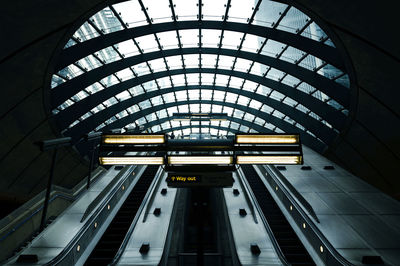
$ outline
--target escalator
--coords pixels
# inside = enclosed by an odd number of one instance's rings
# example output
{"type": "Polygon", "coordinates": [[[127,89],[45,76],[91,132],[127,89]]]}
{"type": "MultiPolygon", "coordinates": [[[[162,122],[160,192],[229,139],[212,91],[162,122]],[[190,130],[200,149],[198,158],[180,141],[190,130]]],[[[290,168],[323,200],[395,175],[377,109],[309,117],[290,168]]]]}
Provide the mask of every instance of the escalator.
{"type": "Polygon", "coordinates": [[[84,265],[108,265],[112,261],[125,237],[126,234],[131,224],[134,219],[139,208],[155,176],[159,166],[148,165],[138,181],[125,201],[106,230],[84,265]]]}
{"type": "Polygon", "coordinates": [[[255,170],[252,165],[242,165],[241,167],[263,213],[287,261],[294,266],[298,265],[307,266],[315,265],[315,264],[292,228],[288,222],[273,198],[255,170]]]}

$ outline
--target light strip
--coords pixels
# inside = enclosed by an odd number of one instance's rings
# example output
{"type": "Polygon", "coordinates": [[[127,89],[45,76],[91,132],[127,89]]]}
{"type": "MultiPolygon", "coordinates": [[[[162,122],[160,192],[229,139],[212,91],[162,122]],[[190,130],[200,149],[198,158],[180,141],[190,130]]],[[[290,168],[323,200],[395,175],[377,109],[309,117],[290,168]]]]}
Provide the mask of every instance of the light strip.
{"type": "Polygon", "coordinates": [[[182,165],[203,164],[214,164],[212,165],[221,164],[232,164],[233,162],[233,157],[231,156],[169,156],[168,158],[168,162],[169,164],[178,165],[182,165]]]}
{"type": "Polygon", "coordinates": [[[164,135],[104,135],[102,141],[103,139],[103,143],[108,144],[161,144],[165,142],[165,140],[164,135]]]}
{"type": "Polygon", "coordinates": [[[99,157],[100,164],[103,165],[160,165],[164,164],[164,157],[99,157]]]}
{"type": "Polygon", "coordinates": [[[236,135],[236,143],[241,144],[295,144],[299,143],[299,136],[297,135],[236,135]]]}
{"type": "Polygon", "coordinates": [[[237,156],[237,164],[301,164],[302,160],[302,156],[262,156],[258,155],[256,156],[237,156]]]}

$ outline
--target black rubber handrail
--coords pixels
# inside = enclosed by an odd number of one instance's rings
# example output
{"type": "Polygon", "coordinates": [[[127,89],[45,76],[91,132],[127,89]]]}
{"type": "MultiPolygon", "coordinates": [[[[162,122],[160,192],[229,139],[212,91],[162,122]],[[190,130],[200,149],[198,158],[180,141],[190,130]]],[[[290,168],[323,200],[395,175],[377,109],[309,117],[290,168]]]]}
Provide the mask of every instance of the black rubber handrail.
{"type": "MultiPolygon", "coordinates": [[[[109,194],[110,189],[115,186],[115,184],[123,182],[120,177],[124,175],[125,172],[129,170],[129,169],[130,168],[126,167],[120,171],[116,177],[112,179],[110,183],[101,191],[93,201],[89,204],[84,213],[80,221],[82,223],[95,208],[104,198],[104,197],[108,192],[109,194]]],[[[136,169],[134,168],[130,169],[132,170],[132,171],[136,169]]]]}
{"type": "Polygon", "coordinates": [[[291,194],[295,196],[300,203],[301,201],[301,203],[310,215],[314,218],[317,223],[321,223],[320,222],[313,208],[308,202],[297,190],[284,176],[282,173],[273,166],[269,167],[268,166],[264,166],[264,167],[268,172],[268,170],[273,171],[275,175],[279,177],[279,179],[287,188],[291,193],[291,194]]]}
{"type": "MultiPolygon", "coordinates": [[[[141,213],[145,206],[147,202],[149,202],[148,206],[151,205],[151,196],[155,194],[155,188],[158,181],[162,179],[161,175],[162,176],[164,172],[161,167],[160,167],[155,175],[155,177],[143,200],[141,205],[138,210],[133,221],[128,230],[117,252],[112,261],[109,265],[115,265],[117,264],[126,248],[127,245],[139,219],[141,213]]],[[[145,214],[146,216],[147,211],[147,209],[145,214]]]]}
{"type": "MultiPolygon", "coordinates": [[[[291,265],[287,260],[282,251],[275,237],[269,224],[264,216],[260,206],[259,206],[255,196],[252,190],[247,188],[247,192],[250,196],[258,212],[270,239],[277,254],[282,263],[286,266],[290,266],[291,265]]],[[[250,187],[246,179],[243,171],[241,167],[240,166],[237,170],[238,176],[239,174],[239,179],[240,179],[244,180],[241,182],[245,183],[248,188],[250,187]]]]}
{"type": "MultiPolygon", "coordinates": [[[[83,235],[93,223],[97,217],[100,213],[100,212],[101,211],[97,212],[88,219],[87,220],[84,225],[77,233],[65,248],[55,257],[44,265],[49,266],[57,265],[61,263],[66,256],[72,251],[83,235]]],[[[118,192],[120,188],[117,185],[109,194],[104,200],[102,204],[98,207],[99,210],[104,209],[111,198],[118,192]]],[[[133,170],[133,167],[129,167],[132,171],[128,171],[124,173],[124,176],[120,178],[124,180],[126,180],[130,174],[133,170]]],[[[134,178],[138,178],[137,176],[134,178]]]]}
{"type": "MultiPolygon", "coordinates": [[[[280,173],[279,177],[275,174],[280,172],[273,166],[269,165],[263,167],[272,179],[278,186],[291,203],[293,207],[298,211],[302,218],[308,225],[318,238],[332,257],[338,265],[353,266],[355,265],[351,263],[340,254],[332,245],[326,238],[323,234],[315,225],[311,220],[303,209],[296,201],[292,195],[285,187],[282,183],[280,177],[284,177],[283,179],[287,179],[280,173]]],[[[259,174],[260,178],[263,178],[260,176],[259,174]]]]}

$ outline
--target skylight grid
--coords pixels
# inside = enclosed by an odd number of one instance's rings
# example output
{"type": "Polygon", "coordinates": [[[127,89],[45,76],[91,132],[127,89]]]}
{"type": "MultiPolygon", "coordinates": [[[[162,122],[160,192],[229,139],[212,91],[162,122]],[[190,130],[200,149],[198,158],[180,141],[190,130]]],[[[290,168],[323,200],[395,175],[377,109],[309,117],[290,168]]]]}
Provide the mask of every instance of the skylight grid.
{"type": "MultiPolygon", "coordinates": [[[[283,133],[283,128],[297,128],[301,131],[310,132],[319,141],[326,138],[319,136],[315,119],[324,126],[323,131],[331,130],[337,134],[341,129],[333,116],[336,112],[342,116],[348,116],[348,103],[331,93],[333,86],[329,89],[330,82],[350,88],[350,78],[334,60],[324,60],[313,55],[313,51],[295,43],[286,44],[284,39],[274,40],[246,33],[234,31],[235,22],[266,27],[314,40],[317,44],[335,47],[324,31],[309,17],[297,9],[282,3],[264,0],[250,2],[238,0],[202,0],[200,8],[198,0],[133,0],[106,7],[93,16],[79,28],[64,49],[79,47],[81,42],[100,36],[112,36],[112,32],[126,30],[151,24],[159,27],[147,35],[136,34],[134,39],[125,39],[90,54],[65,67],[53,76],[51,86],[55,93],[79,83],[81,76],[90,76],[91,71],[113,69],[116,73],[103,72],[98,80],[89,86],[85,83],[85,89],[75,90],[73,96],[51,111],[56,118],[65,111],[77,117],[65,124],[64,134],[75,134],[88,123],[88,118],[98,124],[96,131],[126,122],[126,127],[144,127],[151,122],[146,132],[169,132],[173,130],[182,134],[207,134],[219,134],[237,131],[244,132],[258,132],[252,126],[283,133]],[[172,121],[173,112],[225,112],[233,119],[223,122],[188,122],[172,121]],[[187,25],[197,20],[222,22],[231,30],[202,28],[180,29],[170,30],[173,22],[185,26],[181,21],[192,21],[187,25]],[[315,100],[322,102],[326,110],[320,116],[315,100]],[[312,78],[313,73],[297,71],[300,67],[319,75],[317,79],[312,78]],[[144,117],[136,118],[138,110],[145,113],[144,117]],[[115,91],[115,95],[107,99],[111,91],[115,91]],[[88,102],[90,111],[82,107],[88,102]],[[274,121],[276,126],[260,117],[274,121]],[[168,31],[162,30],[164,25],[168,26],[168,31]],[[284,122],[282,129],[278,118],[284,122]],[[124,63],[127,59],[134,64],[124,63]],[[284,68],[292,63],[294,67],[284,68]],[[94,98],[87,102],[89,96],[94,98]],[[252,58],[258,58],[256,63],[252,58]],[[127,121],[131,118],[136,121],[127,121]]],[[[324,54],[315,52],[324,58],[324,54]]]]}

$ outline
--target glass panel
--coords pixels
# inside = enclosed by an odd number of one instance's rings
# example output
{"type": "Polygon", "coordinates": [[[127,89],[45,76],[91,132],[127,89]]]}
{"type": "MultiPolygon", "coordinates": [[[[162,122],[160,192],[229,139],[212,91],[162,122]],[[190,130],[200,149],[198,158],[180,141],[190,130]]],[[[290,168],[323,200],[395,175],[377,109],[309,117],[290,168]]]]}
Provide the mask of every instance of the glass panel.
{"type": "Polygon", "coordinates": [[[272,1],[264,1],[266,0],[262,1],[258,11],[257,12],[253,24],[263,26],[271,27],[277,22],[279,18],[286,8],[287,6],[288,5],[272,1]]]}
{"type": "Polygon", "coordinates": [[[198,19],[197,16],[198,12],[198,8],[197,3],[198,5],[198,0],[175,0],[173,1],[174,5],[174,9],[179,21],[190,20],[194,20],[198,19]]]}
{"type": "Polygon", "coordinates": [[[245,96],[239,96],[238,100],[238,104],[242,105],[247,106],[250,101],[250,98],[249,98],[245,96]]]}
{"type": "Polygon", "coordinates": [[[203,11],[204,17],[202,17],[206,20],[221,20],[225,13],[227,0],[203,0],[203,11]]]}
{"type": "Polygon", "coordinates": [[[250,106],[253,108],[258,110],[262,105],[262,103],[258,101],[253,99],[249,105],[250,106]]]}
{"type": "Polygon", "coordinates": [[[223,31],[219,30],[203,29],[202,32],[203,37],[202,38],[203,47],[206,47],[217,48],[220,41],[220,37],[223,31]]]}
{"type": "Polygon", "coordinates": [[[225,101],[228,102],[235,103],[238,95],[236,94],[235,94],[229,92],[226,94],[226,98],[225,101]]]}
{"type": "Polygon", "coordinates": [[[277,28],[281,30],[287,31],[293,33],[298,33],[301,28],[303,28],[309,19],[306,15],[297,9],[293,7],[292,6],[284,17],[281,22],[277,28]]]}
{"type": "Polygon", "coordinates": [[[269,67],[265,65],[255,62],[252,67],[250,73],[253,74],[260,76],[263,76],[266,71],[267,71],[269,67]]]}
{"type": "Polygon", "coordinates": [[[242,48],[241,50],[255,53],[259,51],[258,50],[261,46],[261,45],[265,40],[265,38],[256,36],[256,35],[247,34],[245,37],[245,41],[243,43],[242,48]]]}
{"type": "Polygon", "coordinates": [[[140,76],[145,75],[150,73],[150,71],[146,63],[141,63],[136,65],[135,65],[132,67],[137,75],[140,76]]]}
{"type": "Polygon", "coordinates": [[[302,81],[297,78],[290,75],[286,75],[286,76],[281,82],[287,85],[292,86],[296,85],[300,82],[302,81]]]}
{"type": "Polygon", "coordinates": [[[132,73],[131,69],[127,68],[125,69],[124,69],[114,74],[116,75],[116,76],[122,80],[126,80],[134,77],[133,73],[132,73]]]}
{"type": "Polygon", "coordinates": [[[229,78],[229,76],[223,75],[218,75],[220,74],[216,75],[216,84],[226,86],[228,82],[229,78]]]}
{"type": "Polygon", "coordinates": [[[234,70],[243,72],[247,72],[249,69],[251,65],[252,61],[246,59],[238,58],[237,59],[234,70]]]}
{"type": "Polygon", "coordinates": [[[121,101],[125,100],[131,97],[130,96],[130,95],[128,91],[124,91],[122,92],[117,95],[116,96],[117,99],[121,101]]]}
{"type": "Polygon", "coordinates": [[[114,13],[109,9],[111,8],[107,7],[97,13],[93,16],[92,15],[91,20],[97,27],[101,32],[106,34],[109,33],[123,29],[122,28],[122,27],[118,20],[115,18],[114,13]]]}
{"type": "Polygon", "coordinates": [[[217,57],[217,55],[203,54],[201,56],[202,63],[202,67],[207,68],[215,68],[216,61],[217,57]]]}
{"type": "Polygon", "coordinates": [[[197,29],[192,29],[188,30],[179,30],[179,34],[181,39],[181,43],[183,48],[193,47],[197,47],[198,46],[199,36],[198,38],[199,32],[199,30],[197,29]]]}
{"type": "Polygon", "coordinates": [[[218,63],[218,67],[221,69],[231,69],[233,65],[233,59],[234,59],[233,57],[225,56],[220,56],[219,59],[218,63]]]}
{"type": "Polygon", "coordinates": [[[182,63],[181,56],[172,56],[170,57],[166,57],[166,59],[168,66],[170,70],[178,69],[182,68],[182,63]]]}
{"type": "Polygon", "coordinates": [[[171,10],[169,7],[169,1],[167,0],[160,0],[156,1],[150,0],[142,0],[147,12],[149,16],[155,24],[156,23],[168,22],[172,21],[172,15],[171,10]]]}
{"type": "Polygon", "coordinates": [[[126,57],[132,56],[140,54],[139,49],[138,51],[137,47],[132,40],[128,40],[123,42],[122,42],[115,45],[116,48],[126,57]]]}
{"type": "Polygon", "coordinates": [[[261,54],[268,56],[271,56],[276,57],[283,49],[286,45],[282,43],[272,40],[268,40],[266,44],[263,48],[261,52],[261,54]]]}
{"type": "Polygon", "coordinates": [[[224,99],[225,93],[221,91],[214,91],[214,100],[221,101],[224,99]]]}
{"type": "Polygon", "coordinates": [[[184,61],[186,68],[197,68],[199,64],[199,55],[197,54],[192,54],[188,55],[184,55],[184,61]]]}
{"type": "Polygon", "coordinates": [[[231,49],[238,49],[241,41],[242,36],[243,38],[243,33],[231,31],[224,31],[224,34],[222,44],[222,48],[231,49]]]}
{"type": "Polygon", "coordinates": [[[146,20],[145,14],[141,11],[141,7],[138,1],[134,0],[135,1],[129,1],[123,2],[113,5],[113,6],[127,25],[129,27],[137,27],[139,26],[148,24],[146,20]]]}
{"type": "Polygon", "coordinates": [[[142,52],[146,53],[154,51],[159,51],[158,43],[157,43],[154,35],[147,35],[140,37],[136,38],[136,43],[137,41],[138,45],[142,51],[142,52]]]}
{"type": "Polygon", "coordinates": [[[244,81],[244,79],[236,77],[233,77],[232,75],[231,79],[230,84],[229,83],[230,87],[240,88],[242,85],[244,81]]]}
{"type": "Polygon", "coordinates": [[[176,91],[176,96],[178,100],[178,101],[187,100],[187,92],[185,91],[178,91],[177,93],[176,91]]]}
{"type": "Polygon", "coordinates": [[[178,48],[178,44],[176,31],[166,31],[168,32],[163,32],[157,33],[157,36],[159,40],[161,45],[162,45],[162,49],[174,49],[178,48]]]}
{"type": "Polygon", "coordinates": [[[276,91],[273,91],[270,97],[279,101],[281,101],[285,96],[282,94],[276,91]]]}
{"type": "Polygon", "coordinates": [[[160,58],[158,59],[152,60],[148,62],[150,66],[155,72],[159,72],[164,71],[166,70],[166,66],[164,62],[164,59],[160,58]]]}
{"type": "Polygon", "coordinates": [[[232,0],[231,2],[231,6],[229,10],[228,17],[228,21],[247,23],[253,12],[254,5],[253,4],[249,4],[249,1],[237,0],[232,0]]]}
{"type": "Polygon", "coordinates": [[[207,85],[212,85],[214,81],[214,74],[201,73],[201,80],[202,84],[207,85]]]}

